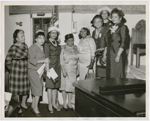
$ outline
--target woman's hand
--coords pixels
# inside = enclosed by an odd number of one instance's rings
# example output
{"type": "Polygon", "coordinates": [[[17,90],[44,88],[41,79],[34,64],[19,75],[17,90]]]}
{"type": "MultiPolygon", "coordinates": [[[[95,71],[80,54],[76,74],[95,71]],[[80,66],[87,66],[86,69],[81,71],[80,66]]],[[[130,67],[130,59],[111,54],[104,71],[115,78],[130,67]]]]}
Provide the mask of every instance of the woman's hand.
{"type": "Polygon", "coordinates": [[[44,64],[45,62],[46,64],[50,62],[49,58],[47,58],[44,60],[44,64]]]}
{"type": "Polygon", "coordinates": [[[105,64],[106,63],[106,59],[107,59],[106,55],[103,55],[102,60],[105,64]]]}
{"type": "Polygon", "coordinates": [[[115,61],[117,64],[118,62],[119,64],[120,56],[116,56],[115,61]]]}
{"type": "Polygon", "coordinates": [[[65,79],[67,75],[68,76],[66,71],[63,71],[63,75],[65,79]]]}
{"type": "Polygon", "coordinates": [[[87,67],[87,68],[92,69],[93,69],[94,61],[95,63],[94,59],[91,59],[90,65],[88,66],[87,67]]]}

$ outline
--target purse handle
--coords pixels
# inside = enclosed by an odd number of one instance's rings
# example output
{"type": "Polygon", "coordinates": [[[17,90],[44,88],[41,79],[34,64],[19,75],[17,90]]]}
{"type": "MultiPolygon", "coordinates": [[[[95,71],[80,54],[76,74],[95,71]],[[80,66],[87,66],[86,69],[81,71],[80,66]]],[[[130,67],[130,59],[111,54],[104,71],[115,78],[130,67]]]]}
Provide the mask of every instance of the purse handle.
{"type": "Polygon", "coordinates": [[[89,73],[89,70],[92,70],[93,74],[94,73],[94,69],[90,69],[88,67],[88,72],[86,73],[89,73]]]}

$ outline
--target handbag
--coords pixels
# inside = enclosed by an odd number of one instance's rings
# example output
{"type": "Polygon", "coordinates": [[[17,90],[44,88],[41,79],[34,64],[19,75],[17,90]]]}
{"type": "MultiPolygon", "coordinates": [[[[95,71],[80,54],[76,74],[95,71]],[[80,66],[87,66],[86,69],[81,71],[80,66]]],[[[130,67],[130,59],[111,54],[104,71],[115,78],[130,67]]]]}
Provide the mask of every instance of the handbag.
{"type": "Polygon", "coordinates": [[[91,73],[89,68],[88,71],[86,75],[85,79],[95,79],[95,76],[94,69],[90,69],[93,71],[91,73]]]}

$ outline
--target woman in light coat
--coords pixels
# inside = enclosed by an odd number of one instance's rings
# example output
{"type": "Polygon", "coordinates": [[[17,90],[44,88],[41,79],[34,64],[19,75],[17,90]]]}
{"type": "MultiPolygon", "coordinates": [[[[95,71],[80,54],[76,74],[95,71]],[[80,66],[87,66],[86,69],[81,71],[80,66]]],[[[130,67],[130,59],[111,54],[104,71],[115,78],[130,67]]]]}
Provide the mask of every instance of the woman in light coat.
{"type": "Polygon", "coordinates": [[[79,78],[80,80],[84,80],[86,77],[86,75],[88,71],[88,69],[93,69],[94,62],[94,58],[96,49],[96,45],[94,39],[90,36],[90,32],[89,29],[88,29],[84,27],[85,28],[82,28],[79,34],[79,37],[80,41],[77,47],[78,47],[78,51],[79,53],[78,55],[79,59],[78,64],[79,78]]]}

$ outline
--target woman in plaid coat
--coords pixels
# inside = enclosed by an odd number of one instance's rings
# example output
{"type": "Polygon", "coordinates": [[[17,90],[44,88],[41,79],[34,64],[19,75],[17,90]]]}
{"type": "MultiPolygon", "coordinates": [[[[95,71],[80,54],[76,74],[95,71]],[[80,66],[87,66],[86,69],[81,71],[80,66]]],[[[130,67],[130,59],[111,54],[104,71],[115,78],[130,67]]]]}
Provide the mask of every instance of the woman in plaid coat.
{"type": "MultiPolygon", "coordinates": [[[[14,43],[10,48],[7,55],[5,60],[5,64],[8,69],[10,73],[9,82],[9,87],[10,91],[13,95],[17,95],[19,101],[19,96],[23,97],[22,98],[22,100],[20,106],[22,109],[29,110],[29,109],[26,105],[27,95],[28,97],[30,87],[29,89],[28,70],[28,48],[26,44],[25,45],[25,40],[24,31],[19,29],[18,29],[14,32],[13,36],[14,40],[14,43]]],[[[20,115],[22,115],[22,110],[20,110],[20,115]]]]}

